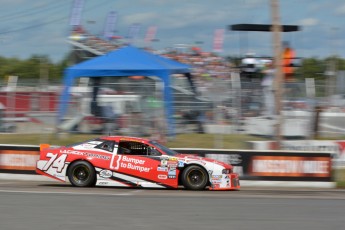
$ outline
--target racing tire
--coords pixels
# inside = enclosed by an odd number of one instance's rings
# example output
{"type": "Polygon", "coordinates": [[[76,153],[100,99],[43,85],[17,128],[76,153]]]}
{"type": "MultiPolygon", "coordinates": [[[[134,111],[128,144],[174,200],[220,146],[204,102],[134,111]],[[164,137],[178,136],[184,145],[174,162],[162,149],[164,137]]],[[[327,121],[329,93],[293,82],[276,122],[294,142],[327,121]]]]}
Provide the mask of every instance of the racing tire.
{"type": "Polygon", "coordinates": [[[68,169],[68,172],[67,172],[70,183],[74,186],[79,187],[90,187],[95,185],[96,181],[96,173],[94,167],[89,163],[85,161],[77,161],[72,163],[68,169]]]}
{"type": "Polygon", "coordinates": [[[182,173],[181,176],[181,180],[183,185],[186,189],[193,190],[204,190],[208,182],[208,175],[206,171],[206,170],[199,166],[195,165],[190,165],[192,166],[188,166],[182,173]]]}

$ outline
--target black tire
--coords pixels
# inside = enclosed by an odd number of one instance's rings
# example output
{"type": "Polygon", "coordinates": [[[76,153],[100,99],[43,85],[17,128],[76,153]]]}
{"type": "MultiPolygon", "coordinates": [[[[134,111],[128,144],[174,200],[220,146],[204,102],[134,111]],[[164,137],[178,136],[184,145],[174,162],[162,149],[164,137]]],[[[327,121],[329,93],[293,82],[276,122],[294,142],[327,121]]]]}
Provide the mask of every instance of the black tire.
{"type": "Polygon", "coordinates": [[[190,165],[192,166],[188,166],[182,173],[181,178],[183,186],[187,189],[192,190],[204,190],[208,182],[208,175],[206,171],[206,170],[199,166],[195,165],[190,165]]]}
{"type": "Polygon", "coordinates": [[[68,169],[68,172],[67,172],[70,183],[74,186],[81,187],[90,187],[95,185],[96,181],[96,175],[94,167],[89,163],[85,161],[77,161],[72,163],[68,169]]]}

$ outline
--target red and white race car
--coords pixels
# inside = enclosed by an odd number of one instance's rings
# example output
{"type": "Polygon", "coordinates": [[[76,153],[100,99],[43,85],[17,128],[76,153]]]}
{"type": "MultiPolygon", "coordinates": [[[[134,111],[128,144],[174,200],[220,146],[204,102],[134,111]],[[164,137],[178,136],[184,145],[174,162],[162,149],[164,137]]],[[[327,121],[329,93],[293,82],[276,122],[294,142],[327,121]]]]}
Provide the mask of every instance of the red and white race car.
{"type": "Polygon", "coordinates": [[[41,145],[40,158],[37,162],[37,173],[65,182],[68,179],[72,185],[80,187],[95,186],[147,187],[154,188],[177,188],[182,184],[186,189],[195,190],[202,190],[207,187],[211,190],[236,190],[240,189],[239,179],[237,174],[232,172],[232,166],[215,160],[191,155],[186,155],[180,154],[156,142],[141,138],[117,136],[107,136],[64,147],[53,148],[48,145],[41,145]]]}

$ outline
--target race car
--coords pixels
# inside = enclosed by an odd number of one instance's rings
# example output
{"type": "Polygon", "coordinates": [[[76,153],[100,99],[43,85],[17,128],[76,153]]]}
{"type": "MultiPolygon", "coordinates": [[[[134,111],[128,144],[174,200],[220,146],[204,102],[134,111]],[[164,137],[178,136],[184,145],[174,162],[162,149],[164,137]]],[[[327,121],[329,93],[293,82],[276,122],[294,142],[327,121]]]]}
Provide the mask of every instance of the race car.
{"type": "Polygon", "coordinates": [[[232,171],[233,167],[225,163],[211,159],[187,154],[180,154],[166,147],[155,141],[142,138],[118,136],[106,136],[67,146],[59,147],[51,147],[46,144],[40,145],[40,158],[37,162],[36,172],[43,175],[65,182],[69,181],[74,186],[80,187],[101,186],[141,187],[160,188],[177,188],[180,186],[190,190],[203,190],[207,188],[211,190],[240,190],[239,178],[237,174],[232,171]]]}

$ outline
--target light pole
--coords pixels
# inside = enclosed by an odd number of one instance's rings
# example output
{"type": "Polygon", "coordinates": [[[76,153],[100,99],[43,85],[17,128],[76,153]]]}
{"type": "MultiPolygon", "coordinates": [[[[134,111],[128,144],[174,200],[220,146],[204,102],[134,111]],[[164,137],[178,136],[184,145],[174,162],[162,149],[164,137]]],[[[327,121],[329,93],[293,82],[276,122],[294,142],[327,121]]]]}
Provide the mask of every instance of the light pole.
{"type": "Polygon", "coordinates": [[[281,104],[283,93],[283,81],[282,66],[281,37],[280,32],[281,34],[282,28],[280,23],[279,8],[279,0],[271,0],[272,24],[274,52],[275,77],[274,84],[275,104],[276,110],[276,115],[275,134],[277,143],[277,147],[279,150],[281,146],[282,136],[282,129],[283,117],[281,113],[282,107],[282,102],[281,104]]]}

